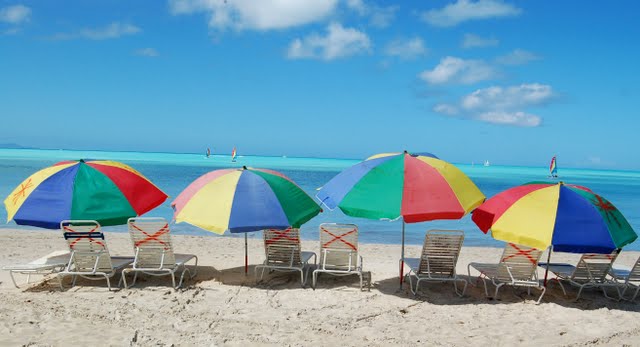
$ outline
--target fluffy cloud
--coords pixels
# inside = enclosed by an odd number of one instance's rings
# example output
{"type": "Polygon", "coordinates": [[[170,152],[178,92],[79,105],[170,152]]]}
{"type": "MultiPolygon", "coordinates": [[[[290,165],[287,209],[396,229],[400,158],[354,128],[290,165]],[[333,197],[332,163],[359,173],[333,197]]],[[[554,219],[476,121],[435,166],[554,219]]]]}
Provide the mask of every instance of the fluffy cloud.
{"type": "Polygon", "coordinates": [[[209,16],[209,27],[219,30],[230,28],[237,30],[251,29],[256,30],[267,30],[288,28],[319,21],[325,18],[332,13],[338,4],[338,0],[262,0],[258,1],[252,0],[169,0],[170,12],[175,15],[200,13],[204,13],[209,16]]]}
{"type": "Polygon", "coordinates": [[[500,43],[496,38],[490,37],[492,38],[484,38],[474,34],[465,34],[461,46],[463,48],[471,48],[484,47],[496,46],[500,43]]]}
{"type": "Polygon", "coordinates": [[[427,50],[422,39],[417,37],[410,39],[397,39],[391,42],[386,46],[385,50],[385,54],[392,56],[396,56],[402,59],[413,59],[426,54],[427,50]]]}
{"type": "Polygon", "coordinates": [[[142,48],[135,51],[134,54],[138,56],[151,57],[155,57],[159,56],[159,54],[157,50],[153,48],[142,48]]]}
{"type": "Polygon", "coordinates": [[[442,59],[438,65],[433,69],[424,71],[420,74],[420,78],[432,85],[441,84],[471,84],[482,81],[494,79],[498,76],[498,72],[493,67],[481,60],[465,60],[460,58],[448,56],[442,59]]]}
{"type": "Polygon", "coordinates": [[[0,9],[0,22],[3,22],[14,25],[18,25],[29,21],[31,16],[31,8],[21,5],[13,5],[0,9]]]}
{"type": "Polygon", "coordinates": [[[523,65],[535,60],[539,60],[540,57],[533,53],[520,49],[515,49],[515,50],[505,55],[496,58],[496,62],[500,64],[507,65],[523,65]]]}
{"type": "Polygon", "coordinates": [[[522,109],[549,104],[555,97],[552,86],[534,83],[535,84],[523,84],[518,86],[502,87],[496,86],[477,90],[470,94],[463,97],[458,104],[438,104],[434,106],[433,111],[442,115],[474,119],[480,121],[496,124],[526,127],[536,127],[542,124],[542,118],[537,115],[527,113],[522,109]]]}
{"type": "Polygon", "coordinates": [[[395,6],[382,7],[374,4],[370,5],[366,4],[363,0],[346,0],[346,6],[357,13],[362,16],[369,16],[369,20],[371,25],[375,27],[382,28],[388,27],[395,18],[395,14],[399,7],[395,6]]]}
{"type": "Polygon", "coordinates": [[[99,28],[85,28],[76,33],[59,33],[51,37],[55,40],[87,39],[94,40],[100,40],[113,39],[129,35],[133,35],[142,32],[140,28],[134,25],[124,23],[114,22],[105,27],[99,28]]]}
{"type": "Polygon", "coordinates": [[[451,27],[466,21],[503,17],[516,16],[523,12],[518,8],[510,4],[505,3],[500,0],[459,0],[454,3],[446,6],[444,8],[431,10],[422,14],[422,19],[433,26],[446,27],[451,27]]]}
{"type": "Polygon", "coordinates": [[[365,33],[352,28],[346,28],[338,23],[331,23],[327,28],[327,33],[324,37],[315,33],[301,39],[296,39],[289,45],[287,57],[291,59],[300,59],[305,58],[331,60],[353,55],[368,51],[371,45],[369,37],[365,33]]]}

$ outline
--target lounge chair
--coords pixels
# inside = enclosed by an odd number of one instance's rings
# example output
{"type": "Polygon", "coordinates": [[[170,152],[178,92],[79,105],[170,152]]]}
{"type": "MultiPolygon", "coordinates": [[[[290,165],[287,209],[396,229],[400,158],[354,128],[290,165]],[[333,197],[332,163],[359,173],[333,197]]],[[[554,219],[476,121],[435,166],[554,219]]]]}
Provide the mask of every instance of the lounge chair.
{"type": "Polygon", "coordinates": [[[301,278],[301,283],[304,288],[308,277],[309,261],[313,258],[315,266],[316,260],[316,254],[312,252],[301,251],[299,233],[299,229],[295,228],[288,228],[283,230],[269,229],[263,231],[266,258],[263,264],[255,266],[255,276],[257,277],[258,270],[262,269],[260,279],[262,279],[266,269],[273,271],[296,271],[300,272],[301,278]]]}
{"type": "MultiPolygon", "coordinates": [[[[110,278],[118,272],[133,262],[133,258],[129,257],[111,257],[107,248],[104,235],[100,230],[100,226],[98,222],[81,220],[75,221],[61,221],[61,227],[64,237],[67,241],[71,253],[69,261],[66,267],[62,272],[58,273],[60,288],[64,290],[63,283],[64,276],[73,276],[73,285],[74,287],[78,276],[92,280],[97,280],[106,279],[107,283],[108,289],[111,290],[110,278]]],[[[119,287],[122,281],[123,275],[117,286],[119,287]]]]}
{"type": "Polygon", "coordinates": [[[635,288],[634,294],[627,300],[634,301],[640,291],[640,256],[632,268],[621,268],[612,267],[609,274],[615,280],[623,287],[620,297],[624,300],[624,295],[629,288],[635,288]]]}
{"type": "Polygon", "coordinates": [[[27,276],[26,281],[23,285],[27,285],[31,283],[30,280],[32,275],[37,275],[46,276],[51,274],[55,274],[63,270],[69,262],[70,254],[68,251],[54,251],[54,252],[35,260],[25,264],[19,264],[4,266],[3,269],[9,271],[12,281],[16,288],[20,288],[20,286],[15,279],[14,274],[22,274],[27,276]]]}
{"type": "Polygon", "coordinates": [[[479,278],[483,280],[485,291],[485,295],[489,297],[486,279],[490,280],[496,288],[493,298],[497,299],[499,290],[502,286],[507,285],[519,287],[528,287],[529,293],[531,288],[536,288],[542,292],[535,304],[539,304],[546,291],[545,287],[540,285],[537,274],[537,267],[542,251],[532,248],[511,243],[507,243],[498,264],[477,263],[470,263],[468,266],[468,273],[471,277],[470,269],[473,268],[480,272],[479,278]]]}
{"type": "Polygon", "coordinates": [[[192,254],[184,254],[174,253],[171,241],[169,225],[164,218],[149,217],[147,218],[130,218],[127,223],[129,231],[135,252],[135,256],[132,267],[123,270],[124,284],[126,288],[134,285],[137,279],[139,273],[155,276],[163,276],[170,275],[172,280],[173,287],[177,289],[182,285],[185,273],[189,273],[191,279],[197,274],[198,257],[192,254]],[[134,277],[131,285],[127,285],[126,274],[134,272],[134,277]],[[186,266],[186,263],[192,260],[195,261],[193,274],[186,266]],[[176,286],[176,273],[181,270],[179,283],[176,286]]]}
{"type": "MultiPolygon", "coordinates": [[[[313,276],[312,287],[316,287],[317,278],[319,273],[325,273],[337,276],[343,276],[357,274],[360,279],[360,288],[362,291],[363,283],[363,259],[358,253],[358,226],[351,224],[322,223],[319,228],[320,234],[320,256],[318,268],[313,271],[313,276]]],[[[368,279],[369,286],[371,281],[368,279]]],[[[370,279],[370,272],[368,274],[370,279]]]]}
{"type": "Polygon", "coordinates": [[[432,281],[436,282],[449,281],[453,281],[455,291],[459,296],[463,296],[466,290],[468,284],[466,280],[458,277],[456,271],[456,266],[464,238],[464,232],[456,230],[430,230],[426,233],[420,258],[405,258],[404,261],[410,270],[405,276],[409,278],[409,283],[412,293],[416,295],[421,281],[432,281]],[[461,293],[459,292],[457,282],[462,282],[464,286],[461,293]],[[412,277],[416,277],[417,281],[414,289],[412,277]]]}
{"type": "Polygon", "coordinates": [[[621,297],[620,286],[618,283],[607,278],[613,263],[617,257],[619,251],[615,251],[610,254],[594,254],[588,253],[582,255],[576,266],[565,263],[540,263],[541,267],[546,268],[548,264],[548,270],[556,276],[547,282],[555,281],[560,284],[562,290],[566,297],[567,294],[562,282],[566,282],[579,288],[577,296],[574,300],[578,300],[584,288],[601,288],[606,298],[611,298],[606,291],[606,287],[613,287],[617,290],[619,298],[621,297]]]}

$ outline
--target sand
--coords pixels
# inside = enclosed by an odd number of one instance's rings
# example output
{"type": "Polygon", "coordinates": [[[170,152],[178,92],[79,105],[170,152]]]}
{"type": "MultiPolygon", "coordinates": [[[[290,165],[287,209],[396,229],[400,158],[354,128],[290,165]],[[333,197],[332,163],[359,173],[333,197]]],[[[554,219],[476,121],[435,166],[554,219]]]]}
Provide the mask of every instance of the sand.
{"type": "MultiPolygon", "coordinates": [[[[14,288],[6,271],[0,272],[0,345],[59,346],[72,344],[83,345],[145,346],[191,345],[242,346],[248,345],[321,346],[455,345],[640,345],[640,304],[607,300],[600,292],[589,290],[577,303],[565,298],[557,285],[551,287],[540,305],[535,305],[536,291],[531,297],[523,290],[503,289],[498,300],[486,300],[482,286],[470,287],[463,298],[456,296],[450,283],[435,283],[422,286],[420,294],[414,297],[406,287],[399,290],[397,272],[399,245],[362,244],[361,249],[365,267],[372,272],[373,283],[370,291],[359,291],[357,276],[344,277],[320,276],[318,289],[301,288],[298,275],[276,273],[257,285],[252,274],[253,266],[263,260],[262,243],[256,239],[249,242],[250,276],[244,274],[243,238],[173,235],[176,251],[196,254],[201,258],[197,278],[187,281],[184,289],[172,290],[169,278],[141,278],[135,288],[109,292],[104,282],[79,281],[76,287],[61,292],[55,278],[21,289],[14,288]]],[[[27,262],[53,251],[67,249],[59,232],[0,229],[0,266],[27,262]]],[[[466,265],[471,261],[497,262],[501,249],[464,247],[458,263],[458,273],[466,275],[466,265]]],[[[107,233],[107,241],[112,255],[133,255],[132,247],[127,233],[107,233]]],[[[640,254],[624,251],[618,259],[619,264],[631,265],[640,254]]],[[[576,255],[553,255],[556,261],[577,261],[576,255]]],[[[318,251],[318,242],[304,241],[304,250],[318,251]]],[[[408,246],[408,255],[419,255],[420,246],[408,246]]]]}

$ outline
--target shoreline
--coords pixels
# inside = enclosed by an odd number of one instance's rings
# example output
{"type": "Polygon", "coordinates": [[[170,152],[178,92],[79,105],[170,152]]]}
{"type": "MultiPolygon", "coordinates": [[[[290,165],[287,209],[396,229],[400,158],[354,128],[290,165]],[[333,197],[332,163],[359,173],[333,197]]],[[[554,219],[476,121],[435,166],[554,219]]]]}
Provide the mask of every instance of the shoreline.
{"type": "MultiPolygon", "coordinates": [[[[299,346],[320,342],[327,345],[373,346],[430,344],[465,345],[472,343],[483,345],[582,345],[595,344],[638,345],[640,333],[636,323],[640,312],[640,304],[607,300],[600,291],[588,290],[578,303],[565,298],[557,284],[550,288],[539,306],[534,303],[538,293],[533,289],[531,297],[523,290],[501,289],[499,300],[486,300],[482,286],[468,288],[466,296],[460,299],[454,292],[451,283],[424,284],[415,298],[406,286],[398,290],[398,272],[399,245],[360,244],[365,269],[372,272],[373,283],[370,291],[359,291],[357,276],[341,277],[321,276],[316,290],[301,287],[299,277],[293,274],[275,274],[256,284],[251,270],[264,259],[264,248],[260,239],[249,239],[249,276],[244,275],[244,239],[236,237],[205,238],[200,236],[171,235],[176,252],[199,255],[198,274],[194,280],[186,280],[184,289],[172,290],[169,277],[151,278],[142,276],[135,288],[108,293],[104,281],[80,281],[76,287],[60,291],[54,280],[25,289],[15,289],[5,270],[0,276],[0,293],[4,296],[0,306],[0,345],[63,345],[73,341],[87,344],[144,346],[149,345],[285,345],[299,346]],[[510,327],[507,333],[503,327],[507,321],[510,327]]],[[[16,229],[0,229],[0,266],[33,260],[53,251],[68,249],[60,233],[36,230],[28,235],[16,229]]],[[[497,262],[502,249],[464,246],[458,262],[458,273],[466,279],[466,266],[470,261],[497,262]]],[[[128,234],[104,232],[111,255],[133,255],[133,249],[128,234]]],[[[616,264],[630,265],[636,260],[640,252],[623,251],[616,264]]],[[[575,262],[580,255],[554,254],[552,261],[575,262]]],[[[302,240],[302,249],[318,252],[318,241],[302,240]]],[[[422,246],[408,245],[407,256],[418,256],[422,246]]],[[[569,288],[570,296],[577,292],[569,288]]]]}

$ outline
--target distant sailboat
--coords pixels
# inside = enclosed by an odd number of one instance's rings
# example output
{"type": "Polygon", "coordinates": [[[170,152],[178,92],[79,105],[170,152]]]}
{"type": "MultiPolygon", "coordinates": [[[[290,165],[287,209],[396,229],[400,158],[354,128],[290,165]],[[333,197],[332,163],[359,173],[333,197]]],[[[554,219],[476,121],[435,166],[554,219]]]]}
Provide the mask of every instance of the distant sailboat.
{"type": "Polygon", "coordinates": [[[231,161],[234,162],[236,162],[236,159],[237,151],[235,146],[232,151],[231,157],[231,161]]]}
{"type": "Polygon", "coordinates": [[[553,178],[557,178],[558,176],[557,169],[557,165],[556,156],[553,156],[551,160],[549,168],[550,172],[550,176],[549,177],[553,178]]]}
{"type": "Polygon", "coordinates": [[[490,162],[487,160],[485,160],[483,165],[486,167],[490,166],[490,162]]]}
{"type": "Polygon", "coordinates": [[[207,159],[208,158],[211,156],[211,152],[210,148],[207,148],[206,155],[207,159]]]}

